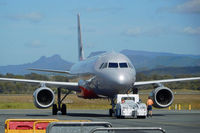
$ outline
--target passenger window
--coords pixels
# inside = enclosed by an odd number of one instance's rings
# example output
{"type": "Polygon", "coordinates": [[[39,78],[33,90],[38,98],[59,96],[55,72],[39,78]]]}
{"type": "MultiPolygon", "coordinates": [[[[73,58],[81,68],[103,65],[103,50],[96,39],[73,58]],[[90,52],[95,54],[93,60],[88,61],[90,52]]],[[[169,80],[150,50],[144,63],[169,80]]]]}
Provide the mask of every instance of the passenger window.
{"type": "Polygon", "coordinates": [[[128,67],[127,63],[119,63],[120,68],[128,68],[128,67]]]}
{"type": "Polygon", "coordinates": [[[118,63],[109,63],[109,68],[118,68],[118,63]]]}

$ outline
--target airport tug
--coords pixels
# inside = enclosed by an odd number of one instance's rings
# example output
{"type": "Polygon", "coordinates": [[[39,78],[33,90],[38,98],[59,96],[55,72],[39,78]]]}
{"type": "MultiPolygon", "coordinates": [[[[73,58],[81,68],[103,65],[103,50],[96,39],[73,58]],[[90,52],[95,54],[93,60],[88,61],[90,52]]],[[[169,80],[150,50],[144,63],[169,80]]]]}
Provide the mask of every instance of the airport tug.
{"type": "Polygon", "coordinates": [[[139,94],[118,94],[117,97],[117,102],[115,112],[115,116],[118,118],[146,118],[147,114],[147,108],[146,104],[141,102],[139,98],[139,94]]]}

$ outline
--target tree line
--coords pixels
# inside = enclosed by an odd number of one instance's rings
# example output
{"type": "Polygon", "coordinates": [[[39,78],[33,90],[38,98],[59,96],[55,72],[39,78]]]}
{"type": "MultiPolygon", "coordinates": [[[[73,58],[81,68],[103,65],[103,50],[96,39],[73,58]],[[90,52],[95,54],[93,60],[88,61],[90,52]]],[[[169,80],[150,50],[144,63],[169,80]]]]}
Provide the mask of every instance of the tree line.
{"type": "MultiPolygon", "coordinates": [[[[38,84],[23,83],[15,82],[8,82],[0,81],[0,94],[25,94],[23,93],[31,94],[33,93],[35,89],[39,88],[41,86],[38,84]]],[[[45,80],[56,81],[67,82],[71,80],[67,78],[67,77],[59,75],[45,75],[33,73],[28,74],[24,75],[16,75],[8,73],[4,75],[0,73],[0,77],[9,78],[27,79],[40,80],[45,80]]],[[[143,73],[138,73],[136,77],[137,81],[142,81],[157,80],[164,79],[181,78],[192,77],[196,76],[200,76],[200,75],[188,75],[190,74],[184,75],[180,75],[176,76],[170,75],[160,75],[156,74],[150,75],[146,75],[143,73]]],[[[196,90],[200,90],[200,81],[198,80],[196,81],[178,82],[163,84],[166,86],[172,89],[185,89],[196,90]]],[[[153,89],[153,86],[149,86],[142,86],[143,89],[153,89]]],[[[50,87],[55,91],[56,93],[56,89],[55,87],[50,87]]],[[[64,92],[65,92],[64,88],[63,91],[64,92]]]]}

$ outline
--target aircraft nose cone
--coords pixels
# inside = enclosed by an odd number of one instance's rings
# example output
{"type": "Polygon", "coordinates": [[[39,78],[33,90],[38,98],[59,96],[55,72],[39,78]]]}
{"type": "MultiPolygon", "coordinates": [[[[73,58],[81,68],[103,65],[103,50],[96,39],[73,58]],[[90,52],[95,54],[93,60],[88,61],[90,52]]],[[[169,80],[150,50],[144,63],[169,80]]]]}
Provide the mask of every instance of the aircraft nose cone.
{"type": "Polygon", "coordinates": [[[129,72],[130,73],[126,72],[122,71],[124,72],[117,72],[113,73],[108,76],[110,78],[106,78],[109,80],[106,82],[110,82],[115,88],[121,88],[126,87],[126,88],[133,84],[135,80],[135,78],[134,74],[129,72]]]}
{"type": "Polygon", "coordinates": [[[112,75],[111,79],[112,89],[114,89],[115,93],[126,93],[129,89],[133,87],[135,80],[135,79],[134,75],[132,75],[128,73],[129,74],[122,74],[112,75]]]}
{"type": "Polygon", "coordinates": [[[122,85],[123,86],[127,85],[128,86],[134,82],[134,79],[132,75],[126,74],[119,74],[115,77],[113,77],[113,82],[115,82],[115,84],[121,86],[122,85]]]}

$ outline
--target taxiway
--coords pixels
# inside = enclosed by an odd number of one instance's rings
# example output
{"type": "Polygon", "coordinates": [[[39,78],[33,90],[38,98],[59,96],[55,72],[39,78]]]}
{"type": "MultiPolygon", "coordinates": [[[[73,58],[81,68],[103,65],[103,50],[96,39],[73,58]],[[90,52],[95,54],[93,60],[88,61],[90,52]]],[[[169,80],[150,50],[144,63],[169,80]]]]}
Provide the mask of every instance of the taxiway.
{"type": "Polygon", "coordinates": [[[180,132],[183,133],[195,133],[200,131],[200,111],[194,111],[196,110],[188,111],[176,111],[170,110],[172,111],[164,110],[154,110],[153,112],[153,116],[152,118],[140,119],[118,119],[114,117],[109,117],[108,115],[108,111],[106,110],[69,110],[67,115],[66,116],[58,115],[55,116],[51,115],[51,110],[33,110],[29,109],[31,110],[0,110],[0,132],[4,132],[4,123],[6,119],[20,118],[21,119],[30,119],[28,118],[37,119],[37,118],[44,119],[48,119],[53,118],[51,119],[68,120],[84,120],[99,121],[103,121],[110,122],[113,126],[114,127],[161,127],[167,131],[165,132],[174,133],[180,132]]]}

